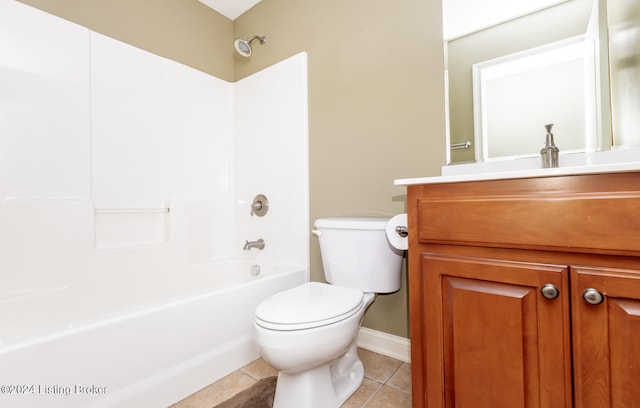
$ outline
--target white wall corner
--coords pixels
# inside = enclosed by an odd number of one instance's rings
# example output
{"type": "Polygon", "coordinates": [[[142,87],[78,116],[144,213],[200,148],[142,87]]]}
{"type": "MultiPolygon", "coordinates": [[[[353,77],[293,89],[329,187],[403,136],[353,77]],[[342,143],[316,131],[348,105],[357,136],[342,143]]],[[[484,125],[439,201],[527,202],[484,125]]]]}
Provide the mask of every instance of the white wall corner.
{"type": "Polygon", "coordinates": [[[365,327],[361,327],[357,337],[357,343],[359,347],[402,361],[410,363],[410,340],[406,338],[371,329],[365,327]]]}

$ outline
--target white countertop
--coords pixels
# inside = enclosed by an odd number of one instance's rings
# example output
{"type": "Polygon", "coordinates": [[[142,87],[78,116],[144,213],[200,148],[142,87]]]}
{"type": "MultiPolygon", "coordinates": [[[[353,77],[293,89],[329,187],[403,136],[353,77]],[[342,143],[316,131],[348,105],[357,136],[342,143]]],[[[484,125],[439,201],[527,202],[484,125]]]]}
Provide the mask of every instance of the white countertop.
{"type": "Polygon", "coordinates": [[[394,185],[403,186],[426,184],[460,182],[490,180],[559,176],[566,175],[594,174],[620,172],[640,171],[640,149],[616,150],[603,152],[585,153],[560,156],[561,167],[555,168],[541,168],[541,162],[539,157],[517,160],[501,161],[444,166],[442,170],[442,175],[438,176],[398,179],[394,181],[394,185]]]}

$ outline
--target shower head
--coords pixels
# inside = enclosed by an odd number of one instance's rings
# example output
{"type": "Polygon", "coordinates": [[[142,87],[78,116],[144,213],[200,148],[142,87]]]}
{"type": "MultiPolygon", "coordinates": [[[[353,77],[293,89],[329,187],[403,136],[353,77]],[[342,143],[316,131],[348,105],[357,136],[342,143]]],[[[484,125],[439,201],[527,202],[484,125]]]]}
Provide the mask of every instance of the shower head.
{"type": "Polygon", "coordinates": [[[251,44],[254,40],[258,39],[261,44],[265,44],[266,40],[266,36],[260,36],[256,35],[248,40],[242,39],[235,39],[234,45],[236,50],[241,56],[245,57],[249,57],[252,55],[252,51],[251,44]]]}

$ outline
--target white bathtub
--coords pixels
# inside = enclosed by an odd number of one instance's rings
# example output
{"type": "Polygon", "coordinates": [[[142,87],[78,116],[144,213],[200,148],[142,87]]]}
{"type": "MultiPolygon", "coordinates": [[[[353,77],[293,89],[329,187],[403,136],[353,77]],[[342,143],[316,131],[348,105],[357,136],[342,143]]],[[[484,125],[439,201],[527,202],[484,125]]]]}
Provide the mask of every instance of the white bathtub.
{"type": "Polygon", "coordinates": [[[146,282],[122,282],[118,284],[99,284],[89,278],[83,286],[69,287],[35,288],[31,291],[0,294],[0,406],[21,407],[163,407],[171,404],[241,367],[259,356],[252,336],[254,309],[261,300],[277,292],[304,283],[307,277],[304,267],[261,265],[261,275],[251,276],[249,262],[227,261],[185,270],[171,281],[157,279],[146,282]]]}

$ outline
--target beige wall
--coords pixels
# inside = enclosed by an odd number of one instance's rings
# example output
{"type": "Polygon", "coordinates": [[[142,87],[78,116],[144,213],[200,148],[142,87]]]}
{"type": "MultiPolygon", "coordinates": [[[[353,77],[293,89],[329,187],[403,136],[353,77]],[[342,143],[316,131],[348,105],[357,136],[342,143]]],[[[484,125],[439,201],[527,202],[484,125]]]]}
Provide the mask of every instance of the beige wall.
{"type": "MultiPolygon", "coordinates": [[[[389,216],[406,211],[405,189],[392,185],[395,178],[437,175],[445,160],[443,62],[441,5],[439,1],[423,0],[265,0],[233,22],[192,0],[22,0],[28,3],[77,22],[99,32],[200,69],[226,80],[240,79],[301,51],[308,52],[309,81],[310,192],[311,219],[332,216],[389,216]],[[267,44],[262,46],[254,41],[254,54],[249,60],[233,55],[233,37],[249,37],[255,34],[267,35],[267,44]]],[[[407,290],[405,281],[399,293],[379,296],[367,315],[365,326],[404,337],[408,336],[407,290]]],[[[323,280],[321,259],[316,239],[311,240],[311,274],[313,280],[323,280]]]]}
{"type": "MultiPolygon", "coordinates": [[[[443,60],[441,3],[429,0],[303,0],[264,0],[236,20],[234,26],[234,36],[248,38],[255,34],[267,35],[267,43],[261,47],[256,41],[251,59],[236,58],[236,80],[301,51],[308,52],[309,90],[310,184],[311,219],[332,216],[391,216],[405,211],[405,188],[393,186],[393,180],[397,178],[437,175],[445,160],[443,60]]],[[[408,336],[407,292],[404,286],[399,293],[378,297],[367,314],[365,326],[404,337],[408,336]]],[[[311,274],[313,280],[323,280],[321,259],[316,238],[311,240],[311,274]]]]}
{"type": "Polygon", "coordinates": [[[22,2],[87,27],[92,30],[154,53],[177,61],[228,81],[233,81],[233,22],[210,8],[195,0],[19,0],[22,2]]]}

